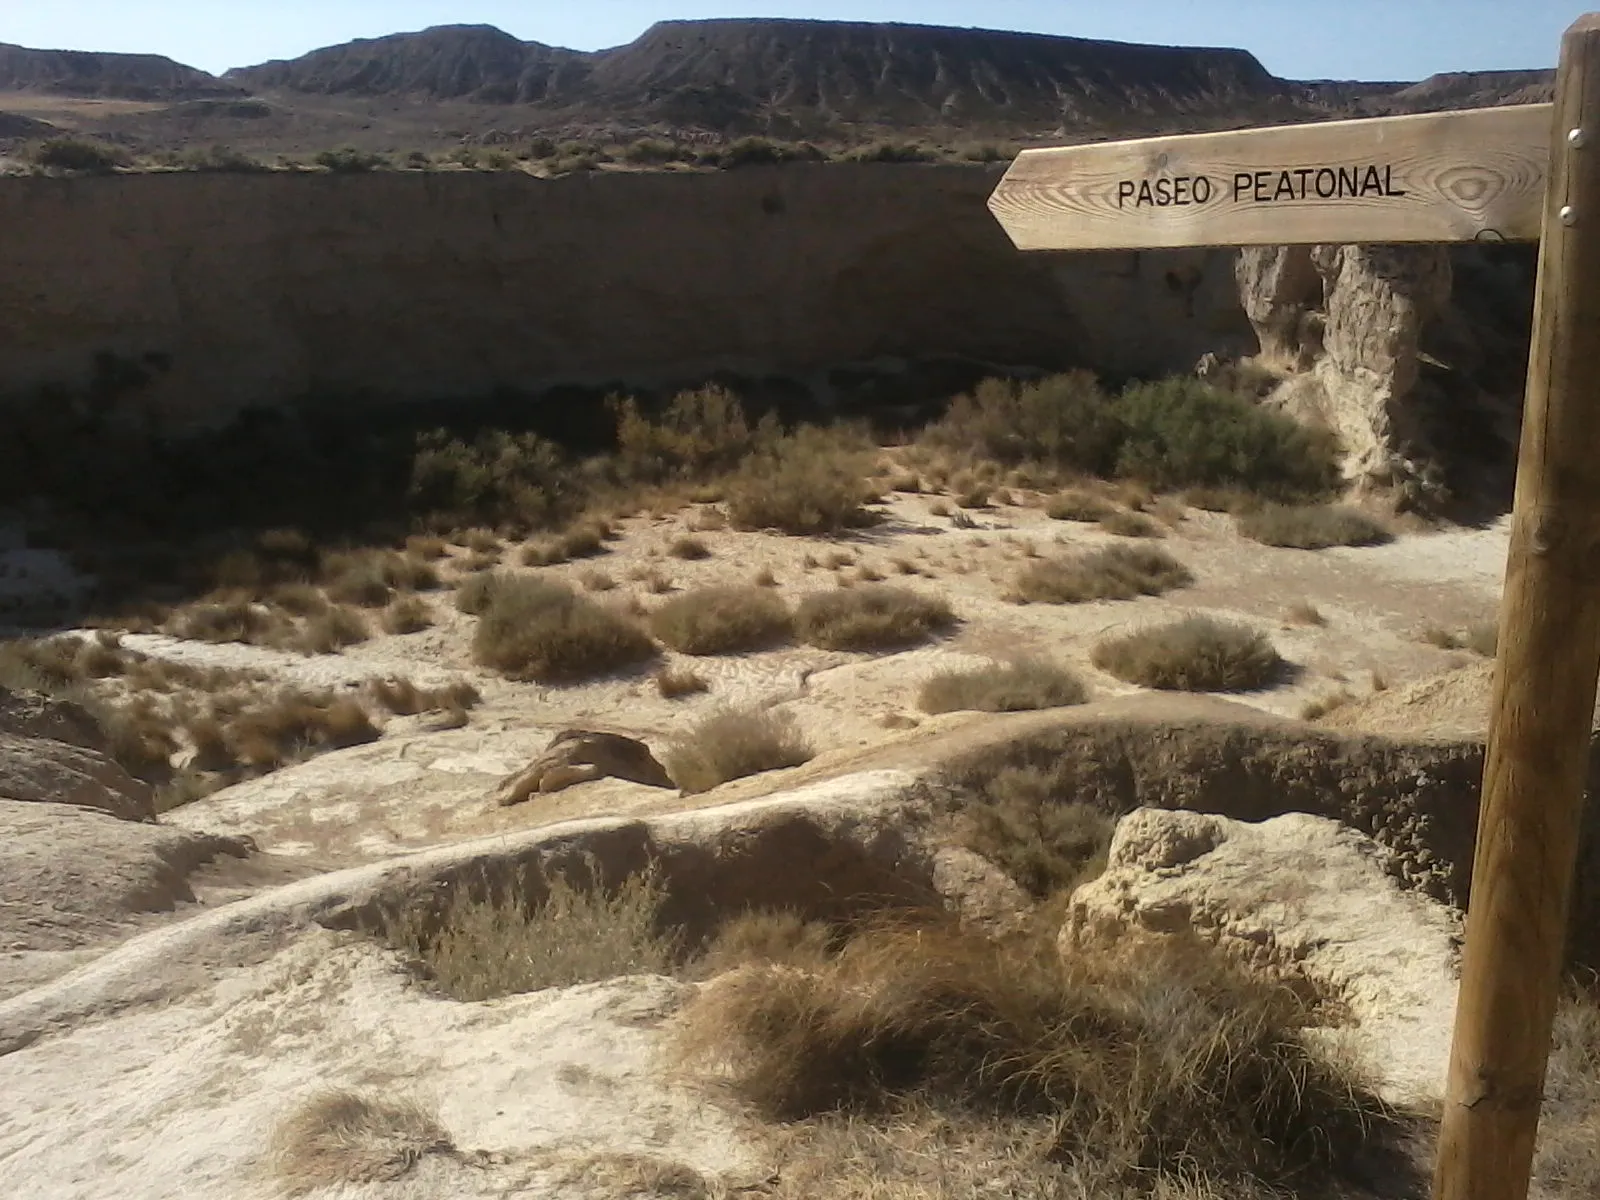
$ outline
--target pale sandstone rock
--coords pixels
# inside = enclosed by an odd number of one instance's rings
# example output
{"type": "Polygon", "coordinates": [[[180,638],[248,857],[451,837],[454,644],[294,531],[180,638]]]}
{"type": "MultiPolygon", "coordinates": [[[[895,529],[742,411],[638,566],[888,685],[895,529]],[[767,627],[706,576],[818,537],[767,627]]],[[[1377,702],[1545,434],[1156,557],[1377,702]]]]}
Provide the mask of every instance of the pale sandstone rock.
{"type": "Polygon", "coordinates": [[[1371,839],[1328,819],[1292,813],[1253,825],[1201,813],[1141,809],[1122,819],[1112,843],[1106,874],[1076,892],[1061,937],[1064,954],[1097,939],[1194,931],[1259,968],[1336,996],[1346,1007],[1353,1027],[1349,1034],[1391,1099],[1421,1102],[1442,1094],[1454,1016],[1460,919],[1451,910],[1399,885],[1388,868],[1382,848],[1371,839]]]}
{"type": "Polygon", "coordinates": [[[583,730],[565,730],[555,735],[546,751],[525,768],[503,783],[496,793],[496,802],[503,807],[522,803],[535,794],[549,794],[580,783],[606,777],[613,777],[654,787],[673,788],[675,784],[644,742],[620,734],[583,730]]]}

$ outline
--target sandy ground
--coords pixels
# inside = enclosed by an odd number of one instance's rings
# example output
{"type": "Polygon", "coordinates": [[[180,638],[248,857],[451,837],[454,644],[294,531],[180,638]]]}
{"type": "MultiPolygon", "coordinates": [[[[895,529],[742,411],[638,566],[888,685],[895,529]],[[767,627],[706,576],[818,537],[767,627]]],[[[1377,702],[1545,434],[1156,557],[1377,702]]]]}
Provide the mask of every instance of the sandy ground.
{"type": "Polygon", "coordinates": [[[666,545],[700,519],[697,511],[625,520],[607,555],[541,570],[577,583],[602,572],[616,587],[593,593],[602,603],[656,605],[666,596],[635,576],[659,572],[677,591],[710,584],[749,582],[765,567],[789,602],[876,571],[889,582],[945,595],[962,622],[938,642],[888,656],[831,652],[800,646],[729,657],[665,656],[666,663],[691,667],[710,683],[709,693],[678,700],[660,698],[648,670],[575,687],[509,683],[473,664],[470,641],[475,619],[456,612],[448,591],[434,594],[435,627],[417,634],[379,637],[336,655],[310,658],[246,646],[184,643],[157,636],[128,636],[126,646],[191,663],[250,667],[304,686],[352,686],[368,678],[404,675],[422,684],[470,678],[485,697],[467,729],[426,733],[417,718],[390,719],[384,739],[243,783],[171,814],[169,820],[192,828],[254,836],[266,850],[360,859],[477,834],[581,815],[657,811],[682,803],[676,794],[605,779],[510,810],[492,810],[486,802],[496,783],[535,756],[559,729],[582,725],[640,736],[659,751],[697,720],[722,705],[772,707],[792,714],[825,762],[849,763],[930,723],[939,728],[963,718],[929,718],[917,711],[918,686],[934,672],[1010,657],[1054,659],[1077,669],[1100,698],[1138,691],[1089,665],[1090,650],[1100,635],[1198,610],[1247,621],[1267,630],[1296,671],[1285,685],[1235,698],[1268,713],[1297,716],[1308,701],[1346,690],[1357,697],[1427,678],[1471,660],[1465,653],[1438,650],[1419,639],[1427,626],[1461,627],[1494,614],[1506,547],[1506,526],[1403,535],[1387,546],[1309,552],[1268,548],[1238,537],[1228,516],[1190,510],[1161,543],[1195,572],[1196,585],[1158,598],[1076,605],[1017,605],[1006,598],[1010,580],[1030,555],[1064,554],[1121,541],[1090,525],[1049,520],[1036,508],[1008,506],[975,512],[977,528],[963,529],[929,512],[933,498],[901,495],[888,504],[889,521],[857,535],[827,540],[722,531],[696,531],[712,553],[698,562],[671,558],[666,545]],[[1300,602],[1314,603],[1326,622],[1320,626],[1291,623],[1285,610],[1300,602]]]}

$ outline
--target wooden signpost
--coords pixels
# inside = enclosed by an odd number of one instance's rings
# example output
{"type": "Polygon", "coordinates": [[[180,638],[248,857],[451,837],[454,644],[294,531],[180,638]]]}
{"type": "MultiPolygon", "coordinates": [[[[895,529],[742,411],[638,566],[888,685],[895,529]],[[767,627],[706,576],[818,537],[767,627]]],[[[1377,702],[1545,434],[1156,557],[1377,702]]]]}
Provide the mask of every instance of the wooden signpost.
{"type": "Polygon", "coordinates": [[[1526,1200],[1562,969],[1600,663],[1600,14],[1577,21],[1564,36],[1554,105],[1537,105],[1024,151],[995,191],[989,207],[1020,249],[1029,250],[1127,249],[1268,244],[1541,240],[1538,288],[1461,983],[1434,1180],[1434,1200],[1526,1200]]]}

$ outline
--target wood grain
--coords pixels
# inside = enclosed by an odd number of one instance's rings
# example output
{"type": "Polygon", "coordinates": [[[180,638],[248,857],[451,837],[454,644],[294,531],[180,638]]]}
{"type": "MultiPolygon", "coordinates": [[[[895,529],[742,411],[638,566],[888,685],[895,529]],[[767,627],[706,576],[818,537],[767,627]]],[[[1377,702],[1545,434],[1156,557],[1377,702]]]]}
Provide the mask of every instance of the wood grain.
{"type": "Polygon", "coordinates": [[[1551,178],[1540,259],[1538,293],[1490,727],[1457,1016],[1434,1182],[1435,1200],[1525,1200],[1530,1174],[1561,972],[1600,661],[1600,374],[1600,15],[1575,24],[1564,38],[1551,137],[1551,178]],[[1569,129],[1588,131],[1584,149],[1568,145],[1569,129]],[[1570,225],[1559,216],[1565,205],[1577,213],[1570,225]]]}
{"type": "Polygon", "coordinates": [[[1520,106],[1248,130],[1023,151],[993,193],[988,206],[1020,250],[1132,249],[1271,244],[1532,241],[1539,239],[1549,150],[1550,104],[1520,106]]]}

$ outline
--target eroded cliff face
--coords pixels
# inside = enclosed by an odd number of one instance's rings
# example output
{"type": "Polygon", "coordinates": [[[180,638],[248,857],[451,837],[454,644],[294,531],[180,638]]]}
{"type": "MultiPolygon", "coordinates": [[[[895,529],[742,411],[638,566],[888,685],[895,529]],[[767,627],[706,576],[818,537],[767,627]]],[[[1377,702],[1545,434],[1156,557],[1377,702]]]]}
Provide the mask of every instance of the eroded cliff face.
{"type": "Polygon", "coordinates": [[[0,181],[0,395],[26,395],[49,383],[76,388],[115,363],[117,401],[175,425],[216,421],[246,407],[312,396],[398,400],[482,395],[502,388],[533,395],[558,385],[658,387],[724,373],[788,379],[821,405],[838,397],[843,366],[957,359],[1011,367],[1089,366],[1113,375],[1185,370],[1206,350],[1242,352],[1254,344],[1234,289],[1231,252],[1042,256],[1017,253],[984,207],[998,174],[974,167],[788,166],[711,174],[603,174],[546,181],[505,173],[178,175],[0,181]]]}
{"type": "Polygon", "coordinates": [[[1532,249],[1425,246],[1260,247],[1241,250],[1236,268],[1241,301],[1259,339],[1258,362],[1285,377],[1270,400],[1299,419],[1323,424],[1337,432],[1345,451],[1345,474],[1356,490],[1384,492],[1403,508],[1433,508],[1457,499],[1507,491],[1514,462],[1531,313],[1534,260],[1532,249]]]}

